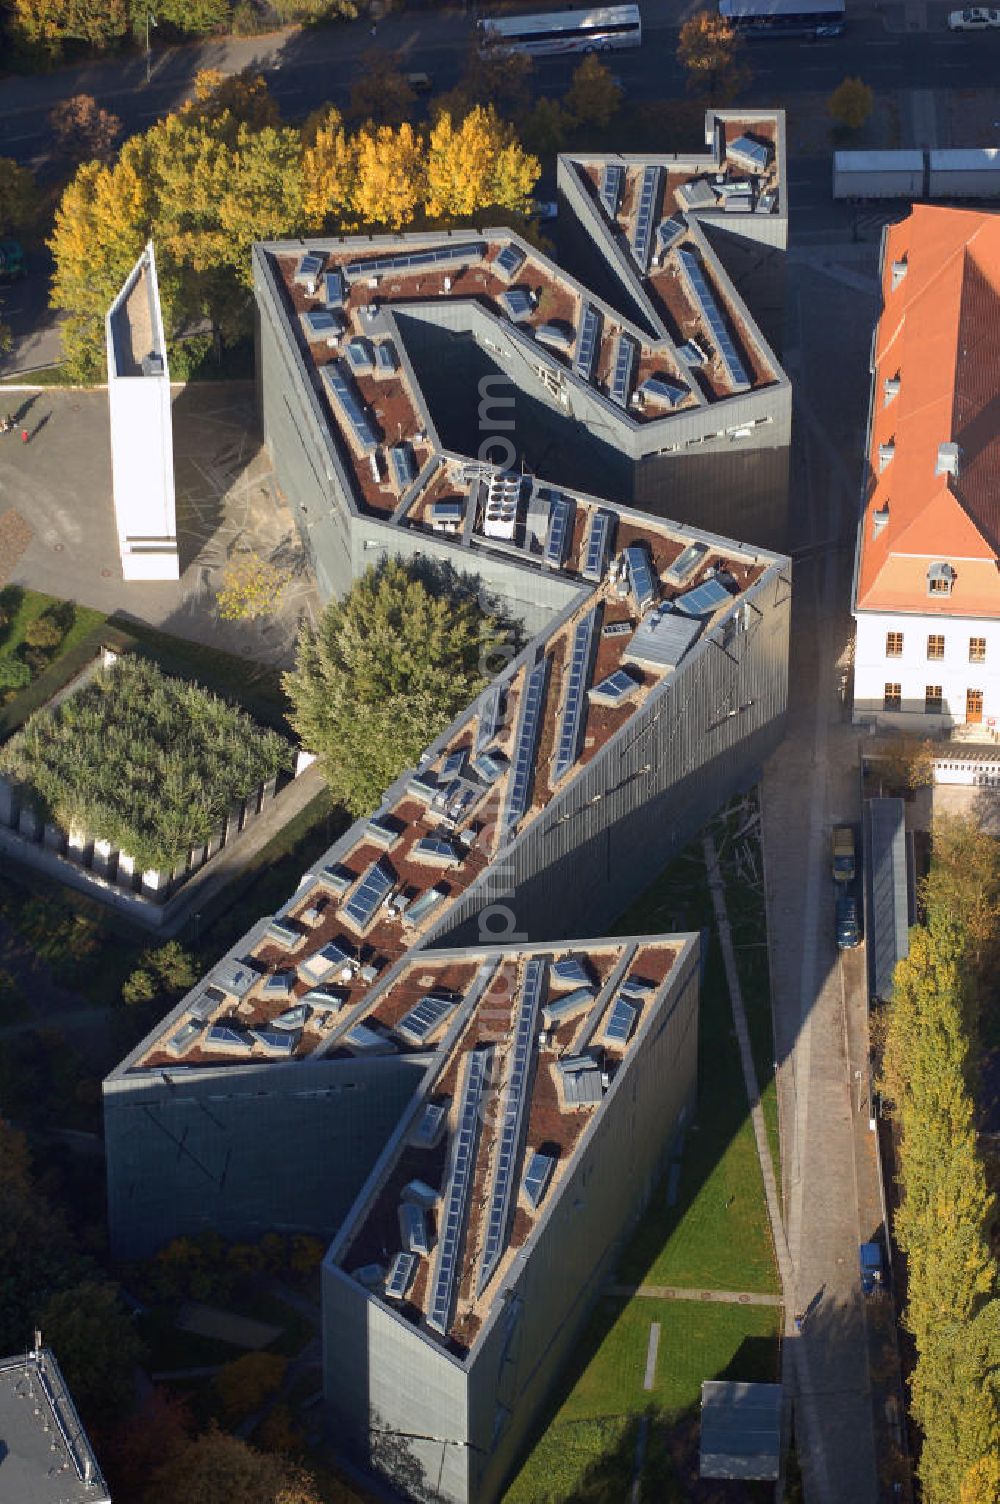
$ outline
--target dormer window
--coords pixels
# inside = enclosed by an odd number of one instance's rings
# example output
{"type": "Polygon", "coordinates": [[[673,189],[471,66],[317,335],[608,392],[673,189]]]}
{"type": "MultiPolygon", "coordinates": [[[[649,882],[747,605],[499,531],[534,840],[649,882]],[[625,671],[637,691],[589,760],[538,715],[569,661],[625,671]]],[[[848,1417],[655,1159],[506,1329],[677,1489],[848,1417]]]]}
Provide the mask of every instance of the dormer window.
{"type": "Polygon", "coordinates": [[[891,290],[894,291],[899,287],[907,275],[908,267],[908,261],[905,252],[901,257],[892,263],[891,274],[891,290]]]}
{"type": "Polygon", "coordinates": [[[888,524],[889,520],[889,503],[885,502],[883,505],[873,511],[872,516],[872,539],[877,538],[888,524]]]}
{"type": "Polygon", "coordinates": [[[888,442],[882,443],[878,446],[878,451],[879,473],[883,473],[893,459],[895,449],[894,440],[889,440],[888,442]]]}
{"type": "Polygon", "coordinates": [[[886,407],[898,396],[901,388],[901,380],[899,374],[890,378],[886,378],[884,382],[884,397],[883,406],[886,407]]]}
{"type": "Polygon", "coordinates": [[[931,565],[927,573],[928,595],[933,596],[950,596],[957,573],[948,562],[938,562],[931,565]]]}

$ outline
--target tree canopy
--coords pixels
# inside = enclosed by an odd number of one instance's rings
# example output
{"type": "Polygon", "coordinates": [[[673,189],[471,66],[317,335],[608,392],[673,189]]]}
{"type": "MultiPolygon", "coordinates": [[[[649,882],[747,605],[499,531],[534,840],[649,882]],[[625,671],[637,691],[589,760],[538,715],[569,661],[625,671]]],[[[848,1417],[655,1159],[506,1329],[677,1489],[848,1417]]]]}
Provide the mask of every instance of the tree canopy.
{"type": "Polygon", "coordinates": [[[182,1442],[155,1471],[143,1495],[143,1504],[175,1504],[182,1499],[196,1500],[198,1504],[301,1504],[321,1504],[321,1497],[312,1476],[283,1456],[263,1453],[238,1438],[213,1429],[191,1441],[182,1442]]]}
{"type": "Polygon", "coordinates": [[[846,77],[830,96],[827,103],[828,112],[836,123],[850,130],[857,130],[865,123],[872,111],[874,99],[873,90],[858,77],[846,77]]]}
{"type": "Polygon", "coordinates": [[[911,930],[909,955],[897,965],[886,1035],[881,1082],[892,1102],[898,1126],[901,1198],[895,1232],[907,1259],[907,1302],[904,1319],[918,1353],[910,1381],[912,1413],[923,1433],[919,1470],[925,1504],[949,1504],[960,1497],[995,1502],[989,1489],[989,1461],[1000,1449],[1000,1307],[989,1237],[995,1210],[977,1140],[974,1102],[970,1086],[976,1066],[973,942],[968,919],[975,920],[978,898],[974,885],[955,880],[956,854],[972,839],[969,829],[942,830],[924,893],[926,923],[911,930]]]}
{"type": "MultiPolygon", "coordinates": [[[[6,29],[11,42],[22,54],[39,55],[53,62],[68,53],[87,51],[98,54],[118,49],[144,36],[147,10],[135,0],[6,0],[6,29]]],[[[158,0],[149,13],[160,31],[168,40],[179,35],[195,36],[212,32],[241,31],[249,24],[258,25],[258,13],[247,0],[158,0]]],[[[333,15],[356,16],[357,7],[353,0],[270,0],[269,8],[281,23],[317,21],[333,15]]]]}
{"type": "Polygon", "coordinates": [[[56,262],[51,301],[67,315],[61,326],[64,352],[72,372],[84,381],[101,377],[104,368],[104,313],[147,240],[155,240],[161,298],[174,369],[179,372],[177,340],[187,330],[209,325],[217,343],[234,343],[252,331],[252,241],[297,236],[304,231],[342,233],[367,225],[397,230],[428,222],[447,223],[492,209],[523,215],[541,168],[491,108],[475,108],[462,118],[442,115],[429,136],[405,121],[397,125],[368,121],[350,135],[334,108],[312,115],[301,129],[282,125],[262,78],[250,72],[229,78],[207,71],[196,76],[194,98],[143,133],[127,140],[113,162],[84,161],[62,195],[49,244],[56,262]]]}
{"type": "Polygon", "coordinates": [[[686,73],[689,91],[711,103],[720,104],[730,103],[749,80],[749,70],[743,60],[740,39],[729,22],[717,14],[707,10],[701,10],[692,15],[681,27],[677,57],[686,73]]]}
{"type": "Polygon", "coordinates": [[[134,1385],[134,1369],[143,1349],[131,1318],[122,1305],[116,1286],[88,1280],[53,1294],[38,1315],[44,1341],[55,1353],[77,1405],[91,1423],[112,1421],[131,1407],[134,1385]]]}
{"type": "Polygon", "coordinates": [[[66,830],[80,829],[129,853],[144,868],[170,868],[195,845],[209,840],[232,804],[292,763],[291,747],[278,733],[257,726],[246,713],[191,682],[165,676],[152,662],[128,655],[101,672],[54,710],[42,709],[4,746],[0,759],[3,772],[23,785],[47,816],[66,830]]]}
{"type": "Polygon", "coordinates": [[[473,595],[447,590],[437,593],[399,561],[389,561],[379,570],[369,569],[343,600],[328,604],[316,630],[304,628],[298,644],[296,666],[283,680],[292,705],[290,720],[307,748],[315,752],[335,799],[356,816],[376,808],[384,789],[409,765],[487,682],[489,656],[497,640],[498,622],[480,609],[473,595]]]}
{"type": "Polygon", "coordinates": [[[122,131],[122,122],[117,116],[99,106],[93,96],[82,93],[60,101],[50,112],[49,123],[54,142],[62,154],[74,161],[95,159],[105,161],[110,158],[122,131]]]}
{"type": "Polygon", "coordinates": [[[595,54],[585,57],[574,71],[569,89],[564,102],[566,109],[577,123],[606,127],[620,108],[622,97],[622,90],[609,69],[595,54]]]}

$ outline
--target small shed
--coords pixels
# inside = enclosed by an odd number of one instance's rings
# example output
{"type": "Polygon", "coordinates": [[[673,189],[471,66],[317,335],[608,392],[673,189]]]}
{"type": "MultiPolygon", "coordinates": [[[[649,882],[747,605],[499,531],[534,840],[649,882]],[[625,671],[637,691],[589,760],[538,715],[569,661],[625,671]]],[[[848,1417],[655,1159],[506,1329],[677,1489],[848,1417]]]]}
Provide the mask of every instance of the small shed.
{"type": "Polygon", "coordinates": [[[702,1478],[772,1481],[778,1479],[782,1448],[782,1388],[780,1384],[706,1381],[702,1385],[701,1418],[700,1474],[702,1478]]]}

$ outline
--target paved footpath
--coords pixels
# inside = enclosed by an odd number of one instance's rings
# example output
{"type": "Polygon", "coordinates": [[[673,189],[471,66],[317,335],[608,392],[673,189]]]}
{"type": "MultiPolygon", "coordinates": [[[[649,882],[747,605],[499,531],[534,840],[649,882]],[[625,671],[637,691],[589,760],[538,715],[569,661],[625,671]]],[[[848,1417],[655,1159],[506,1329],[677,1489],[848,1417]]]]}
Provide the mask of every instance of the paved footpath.
{"type": "Polygon", "coordinates": [[[626,1298],[644,1298],[683,1301],[695,1301],[775,1307],[783,1305],[781,1296],[769,1293],[708,1290],[672,1286],[611,1284],[606,1292],[611,1296],[626,1298]]]}

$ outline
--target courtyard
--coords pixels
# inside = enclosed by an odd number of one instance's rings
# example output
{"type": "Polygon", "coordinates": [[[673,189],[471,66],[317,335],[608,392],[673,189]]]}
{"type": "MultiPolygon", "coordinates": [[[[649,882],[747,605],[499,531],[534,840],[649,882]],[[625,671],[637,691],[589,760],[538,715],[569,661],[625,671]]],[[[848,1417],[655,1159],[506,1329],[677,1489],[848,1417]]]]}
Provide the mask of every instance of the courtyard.
{"type": "Polygon", "coordinates": [[[0,437],[0,585],[19,585],[142,622],[205,645],[272,665],[290,664],[300,622],[314,620],[319,608],[315,588],[288,509],[277,492],[269,459],[258,434],[252,383],[198,383],[173,392],[173,410],[177,523],[182,573],[179,582],[124,582],[121,572],[113,512],[107,394],[103,390],[49,389],[30,391],[4,389],[0,410],[14,419],[14,432],[0,437]],[[292,573],[272,615],[253,622],[220,620],[215,597],[228,561],[248,549],[292,573]],[[27,444],[18,437],[23,428],[30,435],[27,444]]]}

